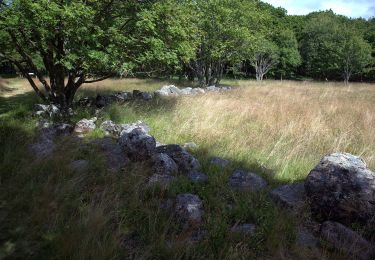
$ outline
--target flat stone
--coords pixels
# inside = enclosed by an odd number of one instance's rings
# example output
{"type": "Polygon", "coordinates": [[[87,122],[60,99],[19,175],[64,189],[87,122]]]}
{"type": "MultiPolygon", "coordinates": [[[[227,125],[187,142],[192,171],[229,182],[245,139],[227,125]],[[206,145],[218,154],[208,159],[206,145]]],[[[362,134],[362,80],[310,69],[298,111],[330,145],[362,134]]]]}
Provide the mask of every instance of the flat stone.
{"type": "Polygon", "coordinates": [[[302,210],[305,206],[306,197],[304,183],[297,183],[299,184],[294,184],[284,185],[277,188],[271,191],[270,194],[271,199],[278,203],[282,206],[286,208],[294,211],[298,211],[302,210]]]}
{"type": "Polygon", "coordinates": [[[330,221],[327,221],[322,224],[320,232],[322,239],[328,242],[330,246],[334,249],[347,255],[354,259],[358,259],[369,260],[375,259],[375,248],[373,244],[366,240],[356,232],[343,225],[339,223],[330,221]]]}
{"type": "Polygon", "coordinates": [[[255,174],[256,173],[249,172],[242,170],[235,170],[229,180],[229,185],[233,188],[234,188],[253,191],[258,191],[266,187],[267,186],[267,182],[261,177],[255,174]]]}

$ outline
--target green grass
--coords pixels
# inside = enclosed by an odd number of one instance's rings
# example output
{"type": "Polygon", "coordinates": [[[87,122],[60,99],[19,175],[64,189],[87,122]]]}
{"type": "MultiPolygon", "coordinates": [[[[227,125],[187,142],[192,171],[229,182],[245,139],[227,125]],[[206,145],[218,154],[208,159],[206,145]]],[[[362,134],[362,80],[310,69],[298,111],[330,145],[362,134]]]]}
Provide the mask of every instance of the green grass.
{"type": "MultiPolygon", "coordinates": [[[[151,173],[146,164],[133,164],[123,172],[113,174],[106,169],[105,160],[96,147],[90,144],[90,140],[102,137],[103,133],[99,129],[88,135],[82,144],[69,137],[59,141],[55,155],[48,161],[36,161],[27,148],[36,138],[36,119],[31,116],[32,105],[36,100],[31,93],[1,98],[0,129],[0,259],[123,259],[129,256],[138,259],[316,259],[320,256],[309,250],[303,250],[295,244],[297,226],[310,216],[293,216],[281,209],[269,199],[268,192],[278,185],[303,180],[316,161],[317,155],[325,143],[304,152],[305,156],[288,155],[284,159],[274,146],[280,136],[276,135],[274,143],[268,143],[270,134],[260,120],[254,119],[237,124],[234,117],[220,111],[218,116],[224,119],[219,121],[214,112],[199,114],[197,104],[205,111],[213,105],[205,102],[222,102],[223,96],[208,95],[208,101],[202,98],[193,101],[189,98],[156,99],[150,102],[140,101],[106,107],[100,114],[97,124],[109,119],[117,123],[128,123],[142,120],[151,126],[151,133],[159,142],[181,144],[192,141],[200,146],[192,152],[201,162],[203,171],[209,175],[209,184],[192,184],[185,177],[181,177],[167,189],[146,187],[145,181],[151,173]],[[204,205],[204,228],[208,232],[203,242],[196,245],[186,245],[171,212],[160,209],[160,204],[167,199],[174,200],[179,193],[193,193],[202,198],[204,205]],[[270,184],[266,190],[258,193],[237,192],[228,187],[228,178],[235,168],[245,168],[264,176],[270,184]],[[254,223],[259,227],[254,237],[229,235],[228,228],[237,223],[254,223]],[[89,169],[86,173],[74,173],[68,166],[71,161],[85,159],[90,162],[89,169]],[[231,165],[223,171],[209,164],[210,157],[216,155],[231,159],[231,165]],[[264,140],[251,142],[251,133],[264,132],[264,140]]],[[[164,81],[137,81],[124,85],[117,81],[113,90],[136,88],[150,90],[159,88],[164,81]]],[[[93,117],[95,111],[78,109],[72,121],[93,117]]],[[[104,92],[111,91],[110,83],[105,83],[104,92]]],[[[227,94],[232,99],[241,93],[227,94]]],[[[226,111],[231,111],[230,103],[222,103],[228,106],[226,111]]],[[[239,85],[243,82],[227,82],[239,85]]],[[[89,93],[86,89],[80,95],[89,93]]],[[[95,89],[100,92],[100,85],[95,89]]],[[[328,254],[332,259],[336,256],[328,254]]]]}

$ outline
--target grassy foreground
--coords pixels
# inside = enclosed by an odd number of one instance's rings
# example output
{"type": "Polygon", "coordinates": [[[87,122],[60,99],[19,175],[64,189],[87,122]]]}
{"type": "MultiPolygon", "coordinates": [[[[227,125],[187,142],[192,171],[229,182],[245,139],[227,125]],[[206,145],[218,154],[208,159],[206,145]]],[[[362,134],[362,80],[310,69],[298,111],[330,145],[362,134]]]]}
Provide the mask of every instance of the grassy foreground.
{"type": "MultiPolygon", "coordinates": [[[[193,154],[202,162],[203,171],[209,175],[210,181],[207,185],[192,184],[182,177],[167,190],[145,188],[144,181],[149,174],[146,165],[134,165],[124,173],[109,174],[104,166],[104,159],[88,141],[103,134],[98,130],[86,139],[88,145],[78,145],[69,139],[61,140],[54,157],[48,161],[35,161],[27,148],[35,137],[36,119],[31,117],[32,104],[38,102],[24,80],[14,79],[0,84],[0,258],[104,259],[133,258],[174,259],[186,258],[213,259],[292,259],[321,258],[320,253],[302,249],[295,243],[298,224],[310,216],[292,216],[282,210],[269,200],[267,192],[281,184],[302,181],[324,154],[339,151],[352,153],[363,157],[371,169],[375,169],[375,86],[367,84],[354,84],[347,86],[338,83],[268,82],[259,83],[251,81],[229,81],[224,83],[240,87],[226,94],[212,93],[199,96],[162,99],[145,102],[135,102],[107,107],[100,115],[99,121],[110,119],[117,123],[124,123],[142,120],[151,127],[151,133],[159,142],[181,144],[192,141],[200,146],[193,154]],[[198,245],[187,246],[177,242],[184,239],[178,233],[171,214],[160,209],[160,202],[186,191],[197,194],[204,200],[206,239],[198,245]],[[227,185],[228,176],[234,168],[245,168],[260,174],[270,182],[269,188],[262,193],[250,194],[233,192],[227,185]],[[249,238],[228,235],[227,229],[236,223],[256,223],[259,227],[256,236],[249,238]],[[90,170],[83,174],[74,173],[67,166],[71,161],[84,158],[90,161],[90,170]],[[232,165],[225,172],[208,165],[210,156],[219,156],[232,160],[232,165]]],[[[126,80],[111,80],[84,87],[79,96],[122,90],[155,90],[170,82],[130,79],[126,80]]],[[[72,121],[92,116],[95,111],[79,111],[72,121]]],[[[371,229],[358,230],[369,238],[372,233],[371,229]]],[[[328,255],[333,258],[342,258],[342,255],[328,255]]]]}

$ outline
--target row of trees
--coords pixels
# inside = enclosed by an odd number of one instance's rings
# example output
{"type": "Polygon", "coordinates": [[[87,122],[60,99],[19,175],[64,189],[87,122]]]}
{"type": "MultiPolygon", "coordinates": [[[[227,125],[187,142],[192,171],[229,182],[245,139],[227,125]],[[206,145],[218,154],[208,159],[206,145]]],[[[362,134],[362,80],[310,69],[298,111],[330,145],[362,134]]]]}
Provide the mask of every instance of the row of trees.
{"type": "Polygon", "coordinates": [[[354,74],[369,79],[374,79],[375,20],[351,19],[336,15],[331,11],[312,13],[306,16],[288,16],[283,8],[275,8],[270,5],[257,0],[90,0],[0,0],[0,63],[13,66],[28,79],[35,92],[44,100],[56,103],[68,108],[72,103],[75,93],[82,84],[94,82],[116,75],[179,76],[198,81],[200,85],[208,85],[219,84],[224,75],[235,77],[255,77],[260,81],[266,76],[279,79],[287,78],[308,77],[333,80],[344,79],[347,83],[354,74]],[[29,71],[35,73],[42,86],[41,90],[33,78],[28,75],[29,71]]]}

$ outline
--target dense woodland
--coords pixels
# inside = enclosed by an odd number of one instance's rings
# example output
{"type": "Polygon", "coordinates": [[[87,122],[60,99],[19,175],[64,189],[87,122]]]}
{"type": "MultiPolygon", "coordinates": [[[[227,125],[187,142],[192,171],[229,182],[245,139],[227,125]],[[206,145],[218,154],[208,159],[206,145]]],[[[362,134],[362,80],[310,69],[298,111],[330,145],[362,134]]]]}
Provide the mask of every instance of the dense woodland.
{"type": "Polygon", "coordinates": [[[196,81],[201,85],[218,85],[223,77],[267,79],[303,79],[357,81],[373,81],[375,77],[374,63],[375,47],[375,19],[352,19],[336,14],[329,10],[311,13],[305,16],[289,16],[284,8],[276,8],[262,1],[234,0],[212,0],[198,1],[182,0],[142,1],[92,0],[88,1],[4,0],[0,2],[0,51],[1,73],[19,73],[24,75],[41,98],[62,104],[70,104],[76,92],[81,85],[113,76],[128,77],[178,77],[196,81]],[[43,85],[43,90],[39,90],[33,79],[28,76],[29,71],[34,73],[43,85]]]}

